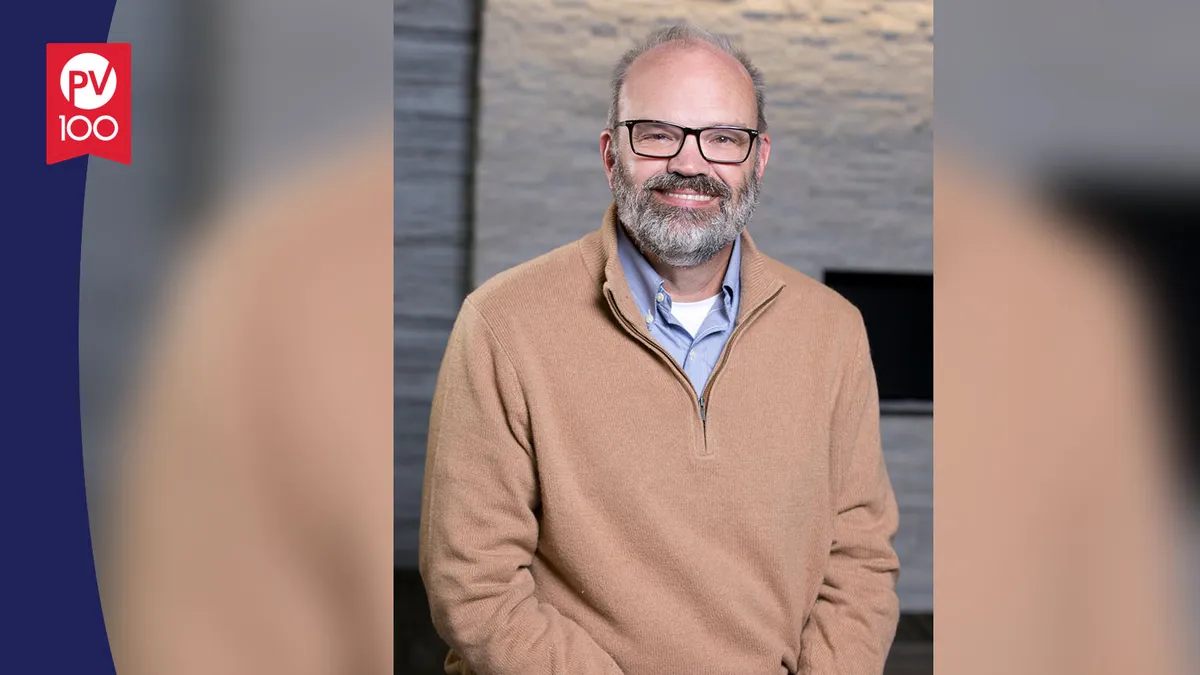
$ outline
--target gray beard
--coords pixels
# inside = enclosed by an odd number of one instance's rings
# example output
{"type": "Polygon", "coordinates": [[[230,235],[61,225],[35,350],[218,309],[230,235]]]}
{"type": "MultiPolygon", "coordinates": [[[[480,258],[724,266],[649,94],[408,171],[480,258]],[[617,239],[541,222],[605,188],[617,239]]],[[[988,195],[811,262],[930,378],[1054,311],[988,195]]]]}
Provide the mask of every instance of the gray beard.
{"type": "Polygon", "coordinates": [[[748,225],[759,200],[759,182],[756,172],[752,172],[734,199],[729,187],[717,179],[701,175],[691,177],[665,173],[653,176],[638,190],[623,163],[619,158],[614,165],[613,192],[619,218],[636,244],[644,251],[671,267],[686,268],[698,266],[710,260],[726,246],[734,242],[748,225]],[[691,189],[718,196],[718,208],[694,209],[678,207],[664,203],[653,195],[653,191],[670,188],[691,189]]]}

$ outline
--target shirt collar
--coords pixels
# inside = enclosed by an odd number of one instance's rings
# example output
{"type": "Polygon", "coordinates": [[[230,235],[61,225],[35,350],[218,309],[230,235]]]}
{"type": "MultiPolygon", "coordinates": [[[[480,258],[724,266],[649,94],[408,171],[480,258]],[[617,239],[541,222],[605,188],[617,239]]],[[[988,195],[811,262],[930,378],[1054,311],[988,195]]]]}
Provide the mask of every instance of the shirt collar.
{"type": "MultiPolygon", "coordinates": [[[[648,338],[651,337],[643,322],[635,320],[641,314],[634,300],[618,255],[618,232],[621,228],[617,214],[617,204],[613,200],[606,209],[599,228],[577,242],[583,263],[610,303],[613,311],[633,323],[633,330],[648,338]]],[[[781,292],[787,285],[774,269],[769,258],[762,254],[748,231],[742,231],[739,241],[741,252],[737,259],[740,266],[733,317],[738,318],[756,310],[781,292]]]]}
{"type": "MultiPolygon", "coordinates": [[[[617,253],[632,295],[642,315],[645,316],[655,305],[655,296],[661,291],[666,294],[663,288],[664,279],[657,273],[626,232],[623,226],[617,225],[617,253]]],[[[735,239],[730,259],[722,284],[723,303],[731,318],[735,315],[740,287],[741,253],[741,236],[735,239]]]]}
{"type": "MultiPolygon", "coordinates": [[[[734,241],[730,260],[723,281],[724,301],[728,309],[736,309],[740,286],[741,256],[741,238],[740,234],[734,241]]],[[[737,313],[730,313],[730,319],[734,317],[737,313]]]]}

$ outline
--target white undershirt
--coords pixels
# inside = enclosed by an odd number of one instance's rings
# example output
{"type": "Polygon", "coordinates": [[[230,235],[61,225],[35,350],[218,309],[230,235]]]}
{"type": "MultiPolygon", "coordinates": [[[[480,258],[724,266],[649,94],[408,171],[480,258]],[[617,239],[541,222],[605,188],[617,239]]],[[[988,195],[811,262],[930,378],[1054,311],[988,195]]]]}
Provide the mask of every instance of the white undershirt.
{"type": "Polygon", "coordinates": [[[693,302],[685,302],[673,301],[671,305],[671,315],[695,338],[704,320],[720,296],[719,294],[704,300],[693,302]]]}

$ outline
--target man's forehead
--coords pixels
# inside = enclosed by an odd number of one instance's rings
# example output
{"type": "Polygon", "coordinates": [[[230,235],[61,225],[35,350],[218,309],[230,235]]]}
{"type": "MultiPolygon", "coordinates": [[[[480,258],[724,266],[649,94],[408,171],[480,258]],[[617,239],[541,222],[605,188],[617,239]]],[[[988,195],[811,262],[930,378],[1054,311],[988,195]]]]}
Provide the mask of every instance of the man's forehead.
{"type": "Polygon", "coordinates": [[[754,126],[755,104],[753,83],[742,64],[732,56],[712,46],[670,43],[648,51],[636,60],[629,69],[621,96],[621,106],[624,118],[651,118],[693,126],[732,125],[754,126]]]}
{"type": "Polygon", "coordinates": [[[625,79],[626,84],[636,78],[653,78],[686,72],[701,76],[722,79],[741,80],[747,86],[755,86],[750,81],[750,77],[741,62],[710,44],[702,43],[668,42],[652,49],[638,57],[630,66],[625,79]]]}

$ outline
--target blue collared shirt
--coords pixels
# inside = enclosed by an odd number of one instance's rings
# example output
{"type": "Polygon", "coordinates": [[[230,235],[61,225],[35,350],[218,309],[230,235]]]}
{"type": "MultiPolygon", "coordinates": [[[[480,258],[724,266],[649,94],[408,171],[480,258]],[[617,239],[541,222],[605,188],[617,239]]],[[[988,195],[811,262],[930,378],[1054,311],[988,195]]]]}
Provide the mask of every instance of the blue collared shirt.
{"type": "Polygon", "coordinates": [[[734,243],[730,260],[723,282],[720,296],[693,337],[671,314],[672,298],[663,286],[664,281],[649,263],[621,226],[618,226],[618,257],[643,320],[651,336],[668,351],[685,372],[698,395],[702,392],[732,331],[737,317],[740,289],[740,236],[734,243]]]}

